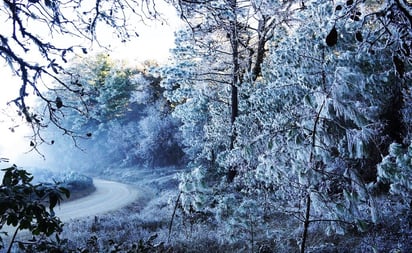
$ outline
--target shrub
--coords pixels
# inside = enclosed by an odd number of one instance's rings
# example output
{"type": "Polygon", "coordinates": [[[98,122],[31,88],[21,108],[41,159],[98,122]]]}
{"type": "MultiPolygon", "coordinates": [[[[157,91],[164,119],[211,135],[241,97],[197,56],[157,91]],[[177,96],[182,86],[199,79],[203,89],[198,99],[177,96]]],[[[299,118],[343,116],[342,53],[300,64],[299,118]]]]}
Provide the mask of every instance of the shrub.
{"type": "MultiPolygon", "coordinates": [[[[4,225],[14,227],[15,231],[12,236],[6,252],[10,252],[15,241],[17,233],[22,230],[27,230],[32,234],[33,238],[28,242],[18,241],[18,247],[22,250],[33,250],[36,252],[44,251],[49,252],[51,248],[55,249],[62,242],[59,237],[63,225],[59,218],[55,216],[53,210],[60,202],[64,195],[69,198],[70,194],[68,190],[58,184],[50,184],[46,183],[32,184],[33,176],[25,170],[18,169],[16,165],[2,170],[4,174],[0,190],[0,229],[3,230],[0,235],[9,235],[4,230],[4,225]],[[49,237],[54,234],[57,240],[50,240],[49,237]]],[[[3,240],[0,236],[0,249],[5,248],[3,240]]]]}

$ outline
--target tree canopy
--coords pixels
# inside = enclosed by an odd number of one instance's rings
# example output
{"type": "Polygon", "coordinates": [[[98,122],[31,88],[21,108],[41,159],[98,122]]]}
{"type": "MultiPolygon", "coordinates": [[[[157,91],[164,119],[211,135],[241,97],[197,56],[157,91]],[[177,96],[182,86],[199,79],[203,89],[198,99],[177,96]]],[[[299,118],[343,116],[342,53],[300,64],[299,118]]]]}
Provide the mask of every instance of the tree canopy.
{"type": "MultiPolygon", "coordinates": [[[[145,68],[156,67],[149,64],[143,67],[131,67],[120,61],[113,60],[106,54],[99,54],[93,57],[83,58],[72,64],[69,70],[76,77],[76,81],[81,89],[81,96],[72,93],[58,92],[54,90],[45,93],[45,97],[50,98],[57,97],[66,103],[58,112],[60,127],[50,127],[42,132],[42,136],[54,145],[43,145],[40,150],[48,154],[50,163],[56,166],[68,168],[76,167],[82,170],[91,170],[102,171],[106,168],[129,166],[151,167],[175,165],[181,163],[182,155],[180,147],[180,139],[178,131],[179,121],[171,116],[171,105],[163,96],[163,90],[160,86],[160,79],[147,72],[145,68]],[[70,130],[80,135],[71,136],[76,138],[62,138],[61,133],[61,128],[70,130]],[[59,157],[57,163],[53,162],[54,157],[59,157]],[[95,159],[88,159],[92,155],[95,159]]],[[[40,104],[36,110],[40,111],[47,107],[46,103],[40,104]]]]}

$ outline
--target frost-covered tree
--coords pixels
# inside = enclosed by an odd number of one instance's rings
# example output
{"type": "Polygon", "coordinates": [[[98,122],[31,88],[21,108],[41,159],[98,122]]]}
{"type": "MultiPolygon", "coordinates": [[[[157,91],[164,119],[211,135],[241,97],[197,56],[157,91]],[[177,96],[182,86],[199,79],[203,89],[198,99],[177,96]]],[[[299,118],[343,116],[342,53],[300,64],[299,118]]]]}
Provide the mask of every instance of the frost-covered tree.
{"type": "Polygon", "coordinates": [[[239,169],[236,163],[231,164],[222,162],[224,156],[228,151],[236,148],[238,135],[235,123],[242,113],[239,109],[242,100],[247,98],[239,95],[239,89],[243,86],[253,85],[255,81],[261,77],[261,66],[267,51],[267,44],[273,35],[273,30],[282,23],[289,21],[288,13],[300,8],[300,5],[292,6],[288,3],[274,2],[234,1],[177,1],[177,7],[182,17],[187,23],[187,28],[178,32],[176,38],[176,47],[173,51],[174,64],[162,69],[162,85],[166,90],[166,96],[173,105],[173,115],[182,121],[181,130],[184,148],[190,162],[188,166],[188,174],[184,175],[181,182],[182,197],[185,201],[184,208],[187,213],[200,210],[205,207],[214,200],[206,194],[214,194],[214,189],[222,180],[230,182],[234,179],[239,169]]]}
{"type": "MultiPolygon", "coordinates": [[[[296,24],[291,28],[279,29],[272,41],[270,53],[263,67],[263,79],[252,88],[245,89],[244,93],[249,94],[249,98],[243,105],[248,114],[240,118],[238,129],[243,129],[237,140],[242,141],[239,149],[227,156],[226,162],[240,162],[243,166],[242,184],[249,185],[250,194],[258,194],[269,191],[273,194],[273,203],[281,203],[287,211],[295,205],[305,207],[295,210],[304,222],[304,233],[313,221],[335,221],[331,227],[337,232],[343,232],[340,225],[350,223],[357,224],[361,229],[365,222],[378,222],[379,214],[369,190],[376,179],[376,166],[387,151],[389,143],[399,134],[397,112],[392,106],[397,103],[403,82],[396,76],[392,61],[393,47],[371,47],[366,41],[382,42],[373,23],[356,20],[349,22],[340,18],[340,7],[329,2],[311,1],[305,3],[306,8],[296,14],[296,24]]],[[[305,249],[306,232],[302,237],[301,250],[305,249]]],[[[359,18],[366,20],[368,16],[366,11],[359,18]]]]}
{"type": "MultiPolygon", "coordinates": [[[[226,170],[235,167],[237,175],[233,189],[223,182],[210,188],[210,170],[200,173],[207,166],[201,165],[189,176],[182,177],[182,191],[194,201],[187,208],[209,207],[216,213],[220,220],[229,222],[236,227],[234,220],[247,223],[247,210],[238,210],[240,203],[247,203],[253,199],[266,206],[256,217],[265,217],[276,210],[296,216],[304,225],[302,230],[301,251],[305,250],[309,224],[324,220],[330,233],[344,233],[344,228],[354,226],[361,230],[365,228],[365,224],[379,223],[379,211],[370,190],[376,188],[377,165],[387,153],[390,142],[405,137],[400,115],[402,95],[405,90],[405,76],[399,76],[399,69],[394,63],[397,47],[381,36],[382,28],[373,17],[384,6],[356,3],[357,9],[351,9],[353,15],[346,19],[350,2],[305,1],[304,6],[287,17],[290,22],[277,26],[267,47],[269,51],[263,61],[261,75],[255,76],[246,70],[238,87],[238,115],[233,123],[236,130],[236,137],[233,143],[227,137],[233,133],[227,131],[225,147],[217,152],[209,152],[209,159],[215,159],[212,168],[226,170]],[[241,214],[244,219],[235,219],[237,214],[241,214]]],[[[196,78],[204,67],[203,58],[195,61],[197,55],[196,42],[187,42],[180,47],[180,60],[171,73],[175,80],[168,82],[169,98],[177,98],[175,112],[184,123],[200,124],[195,133],[197,137],[196,147],[203,153],[203,148],[223,142],[219,136],[217,142],[206,144],[223,132],[215,131],[222,126],[211,104],[222,99],[221,93],[210,93],[210,83],[201,85],[196,78]],[[201,93],[209,87],[208,97],[201,93]]],[[[266,222],[260,218],[260,225],[266,222]]],[[[237,229],[233,232],[239,236],[237,229]]]]}
{"type": "Polygon", "coordinates": [[[181,128],[185,152],[189,159],[197,163],[204,163],[203,158],[206,151],[204,145],[211,136],[206,136],[204,127],[210,118],[208,102],[216,102],[217,106],[227,102],[223,100],[219,101],[217,90],[218,84],[209,84],[207,80],[199,79],[197,75],[201,70],[202,66],[206,66],[210,63],[204,63],[210,58],[203,58],[202,54],[198,54],[195,43],[194,44],[189,31],[181,31],[177,33],[176,44],[177,45],[173,52],[175,59],[175,65],[167,67],[161,70],[163,80],[161,84],[165,89],[165,95],[172,105],[174,116],[184,122],[181,128]],[[215,101],[209,101],[208,97],[213,98],[217,97],[215,101]]]}
{"type": "MultiPolygon", "coordinates": [[[[60,93],[61,106],[56,114],[63,127],[79,133],[73,141],[67,139],[59,138],[60,133],[53,128],[46,132],[53,143],[45,148],[53,155],[64,152],[65,166],[75,166],[90,170],[95,169],[99,171],[106,167],[113,166],[134,166],[138,165],[165,166],[179,163],[182,156],[179,144],[179,137],[177,129],[179,122],[170,115],[170,105],[162,96],[162,89],[159,85],[160,79],[150,75],[137,68],[129,67],[120,62],[113,61],[106,55],[97,55],[96,57],[87,59],[73,65],[71,78],[70,82],[75,82],[82,96],[78,97],[68,93],[60,93]],[[75,165],[79,161],[84,161],[79,165],[75,165]],[[93,159],[89,158],[93,155],[93,159]]],[[[48,97],[54,97],[59,93],[49,92],[48,97]]],[[[38,107],[39,111],[44,107],[38,107]]]]}
{"type": "MultiPolygon", "coordinates": [[[[48,91],[44,97],[49,100],[56,100],[56,107],[51,109],[55,111],[50,121],[57,123],[60,122],[58,127],[63,130],[68,129],[64,134],[69,133],[78,137],[89,135],[90,131],[95,131],[98,124],[105,123],[114,118],[124,116],[129,108],[132,91],[136,90],[136,83],[132,82],[132,76],[138,74],[138,70],[128,68],[120,62],[114,62],[108,55],[100,54],[94,57],[90,57],[86,59],[80,59],[67,70],[73,73],[69,76],[62,77],[65,83],[70,83],[76,87],[75,93],[67,92],[60,89],[55,89],[48,91]]],[[[47,110],[48,103],[40,104],[32,109],[39,114],[44,110],[47,110]]]]}
{"type": "MultiPolygon", "coordinates": [[[[360,21],[364,24],[373,24],[372,29],[367,29],[376,35],[370,38],[366,38],[365,41],[371,49],[376,48],[391,48],[393,51],[393,63],[399,77],[406,77],[410,78],[411,73],[409,67],[411,59],[411,52],[412,46],[411,42],[412,20],[412,3],[407,0],[391,0],[389,1],[338,1],[336,7],[340,12],[338,16],[339,19],[344,19],[348,21],[360,21]]],[[[362,40],[362,35],[358,33],[357,38],[362,40]]],[[[364,25],[361,29],[365,28],[364,25]]]]}
{"type": "MultiPolygon", "coordinates": [[[[124,42],[138,35],[133,22],[160,18],[157,8],[153,1],[136,1],[132,0],[112,1],[90,1],[72,0],[66,1],[48,0],[11,1],[7,0],[2,2],[0,17],[3,22],[0,32],[0,56],[10,68],[9,74],[17,76],[21,81],[14,98],[9,103],[16,106],[19,114],[24,119],[33,127],[33,136],[38,137],[38,130],[51,125],[61,126],[58,122],[48,119],[54,117],[61,101],[55,98],[50,99],[44,96],[45,92],[50,89],[61,89],[79,95],[76,85],[66,81],[61,77],[65,74],[71,75],[67,68],[67,64],[74,55],[87,54],[89,49],[97,45],[105,47],[110,46],[106,36],[108,29],[112,29],[111,34],[120,41],[124,42]],[[27,97],[31,95],[40,98],[47,104],[48,110],[42,112],[42,114],[32,111],[33,106],[27,97]],[[50,82],[54,82],[54,87],[50,86],[50,82]]],[[[31,143],[35,145],[42,141],[41,137],[31,143]]]]}
{"type": "Polygon", "coordinates": [[[378,179],[382,182],[390,184],[390,192],[396,195],[400,195],[405,205],[409,207],[412,196],[412,189],[411,180],[412,176],[411,163],[411,158],[412,154],[411,145],[405,148],[400,144],[394,143],[390,145],[389,154],[381,162],[378,167],[378,179]]]}
{"type": "MultiPolygon", "coordinates": [[[[171,91],[168,98],[182,104],[177,111],[181,109],[190,110],[183,113],[189,117],[191,106],[185,107],[190,103],[197,103],[203,110],[207,110],[207,124],[203,121],[199,121],[198,130],[206,132],[205,139],[201,142],[196,142],[203,151],[198,154],[199,160],[205,160],[212,164],[216,164],[216,159],[221,152],[234,148],[236,140],[236,131],[234,124],[239,114],[239,102],[242,98],[238,95],[238,90],[243,84],[257,79],[261,74],[261,65],[265,55],[267,41],[272,37],[274,28],[281,23],[288,21],[288,13],[299,7],[291,7],[291,3],[269,2],[239,1],[175,1],[182,18],[187,22],[187,30],[178,33],[175,52],[176,64],[163,73],[166,79],[163,85],[171,91]]],[[[237,168],[223,168],[220,173],[226,173],[228,181],[232,181],[236,174],[237,168]]],[[[187,135],[187,139],[192,139],[191,135],[187,135]]]]}

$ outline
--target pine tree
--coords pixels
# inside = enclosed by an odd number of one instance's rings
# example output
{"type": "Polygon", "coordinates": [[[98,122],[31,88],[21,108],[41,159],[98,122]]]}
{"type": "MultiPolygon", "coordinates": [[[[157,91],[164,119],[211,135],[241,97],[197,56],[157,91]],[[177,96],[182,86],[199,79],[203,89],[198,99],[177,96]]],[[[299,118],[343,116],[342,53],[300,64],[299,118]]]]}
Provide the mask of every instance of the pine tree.
{"type": "MultiPolygon", "coordinates": [[[[343,234],[346,224],[355,224],[360,229],[364,229],[365,222],[378,222],[379,216],[370,188],[376,180],[376,167],[389,145],[388,139],[394,138],[388,130],[393,122],[390,113],[401,89],[399,80],[396,76],[391,62],[392,48],[376,48],[372,52],[367,44],[362,44],[359,40],[359,31],[365,32],[367,40],[379,40],[376,34],[367,31],[374,30],[373,25],[355,21],[348,24],[340,17],[336,7],[330,3],[313,1],[305,3],[306,9],[296,13],[294,26],[278,29],[273,40],[263,68],[262,80],[254,85],[245,87],[241,92],[248,100],[243,102],[241,109],[244,113],[237,122],[239,146],[225,157],[224,163],[238,163],[238,167],[242,167],[238,182],[242,189],[248,189],[245,199],[258,195],[271,194],[273,203],[278,203],[277,207],[285,212],[289,212],[295,206],[303,206],[297,211],[304,222],[304,232],[315,221],[331,221],[329,229],[343,234]],[[366,205],[368,212],[362,211],[366,205]]],[[[307,234],[303,234],[301,250],[304,251],[307,234]]]]}

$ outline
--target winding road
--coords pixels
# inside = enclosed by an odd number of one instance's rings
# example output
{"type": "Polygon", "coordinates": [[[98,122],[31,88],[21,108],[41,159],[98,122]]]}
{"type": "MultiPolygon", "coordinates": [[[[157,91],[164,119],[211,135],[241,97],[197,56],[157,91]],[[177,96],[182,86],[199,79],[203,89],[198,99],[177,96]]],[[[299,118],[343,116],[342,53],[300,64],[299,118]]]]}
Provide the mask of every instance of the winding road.
{"type": "MultiPolygon", "coordinates": [[[[56,215],[64,222],[79,218],[86,217],[109,212],[123,207],[131,203],[140,196],[138,191],[133,186],[117,182],[98,179],[93,179],[96,190],[89,195],[72,201],[64,202],[54,210],[56,215]]],[[[14,228],[6,226],[1,230],[12,234],[15,230],[14,228]]]]}
{"type": "Polygon", "coordinates": [[[72,201],[62,203],[60,206],[55,208],[56,215],[63,221],[70,221],[68,220],[84,217],[91,216],[115,210],[125,206],[135,200],[139,197],[139,193],[136,189],[129,185],[116,182],[97,179],[93,179],[96,189],[92,194],[72,201]]]}

